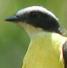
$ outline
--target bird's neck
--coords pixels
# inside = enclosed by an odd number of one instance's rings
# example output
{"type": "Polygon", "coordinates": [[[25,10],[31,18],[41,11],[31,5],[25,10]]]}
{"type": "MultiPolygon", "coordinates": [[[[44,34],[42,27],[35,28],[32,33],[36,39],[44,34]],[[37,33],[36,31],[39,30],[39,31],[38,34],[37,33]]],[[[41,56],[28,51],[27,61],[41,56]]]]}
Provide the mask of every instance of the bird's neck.
{"type": "Polygon", "coordinates": [[[26,23],[20,23],[22,22],[18,23],[21,28],[25,28],[23,29],[29,34],[27,35],[32,36],[40,32],[44,32],[44,30],[40,28],[37,28],[33,26],[26,23]]]}

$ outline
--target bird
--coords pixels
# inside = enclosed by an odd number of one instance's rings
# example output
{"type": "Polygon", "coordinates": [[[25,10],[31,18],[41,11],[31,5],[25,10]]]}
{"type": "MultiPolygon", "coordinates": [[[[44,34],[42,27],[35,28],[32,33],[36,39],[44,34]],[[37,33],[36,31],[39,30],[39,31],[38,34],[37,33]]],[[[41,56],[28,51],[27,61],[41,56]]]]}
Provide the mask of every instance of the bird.
{"type": "Polygon", "coordinates": [[[24,28],[25,32],[26,31],[30,38],[30,42],[26,53],[24,57],[23,62],[22,68],[67,68],[67,39],[64,35],[63,37],[63,34],[60,29],[59,19],[50,11],[44,7],[42,6],[30,6],[28,7],[20,9],[22,10],[17,11],[15,15],[7,17],[5,20],[9,22],[11,22],[15,23],[20,27],[24,28]]]}

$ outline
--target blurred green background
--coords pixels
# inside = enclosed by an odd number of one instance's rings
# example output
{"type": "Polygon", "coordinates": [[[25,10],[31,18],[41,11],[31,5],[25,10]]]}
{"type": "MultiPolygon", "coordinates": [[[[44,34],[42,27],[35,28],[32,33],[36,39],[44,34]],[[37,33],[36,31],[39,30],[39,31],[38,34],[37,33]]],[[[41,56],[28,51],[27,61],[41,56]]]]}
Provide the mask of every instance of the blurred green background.
{"type": "Polygon", "coordinates": [[[18,10],[25,7],[35,5],[41,5],[49,9],[50,10],[59,18],[60,24],[64,29],[67,29],[67,24],[66,26],[67,22],[66,24],[67,20],[67,0],[0,0],[0,68],[21,68],[22,64],[22,61],[27,49],[28,45],[30,41],[30,40],[28,36],[24,30],[25,29],[22,29],[15,24],[7,22],[5,22],[5,18],[7,17],[15,14],[17,10],[18,10]]]}

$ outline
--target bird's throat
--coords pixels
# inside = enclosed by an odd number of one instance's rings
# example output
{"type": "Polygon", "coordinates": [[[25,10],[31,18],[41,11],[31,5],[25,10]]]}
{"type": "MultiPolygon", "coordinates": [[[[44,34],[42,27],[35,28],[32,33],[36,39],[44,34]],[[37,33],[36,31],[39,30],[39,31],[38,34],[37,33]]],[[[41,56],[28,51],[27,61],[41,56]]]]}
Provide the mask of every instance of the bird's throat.
{"type": "Polygon", "coordinates": [[[32,36],[40,32],[43,32],[44,30],[40,28],[37,28],[33,26],[26,23],[20,23],[22,22],[18,23],[19,27],[24,28],[24,30],[29,34],[27,35],[32,36]]]}

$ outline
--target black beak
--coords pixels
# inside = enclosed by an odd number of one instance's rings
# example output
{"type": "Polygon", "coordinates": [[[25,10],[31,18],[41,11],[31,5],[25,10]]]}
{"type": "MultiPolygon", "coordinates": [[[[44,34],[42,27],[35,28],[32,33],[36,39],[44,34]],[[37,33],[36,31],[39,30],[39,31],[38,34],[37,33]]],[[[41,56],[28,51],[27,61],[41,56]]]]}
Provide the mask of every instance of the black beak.
{"type": "Polygon", "coordinates": [[[18,22],[19,21],[19,17],[15,16],[12,16],[5,19],[7,21],[14,22],[18,22]]]}

